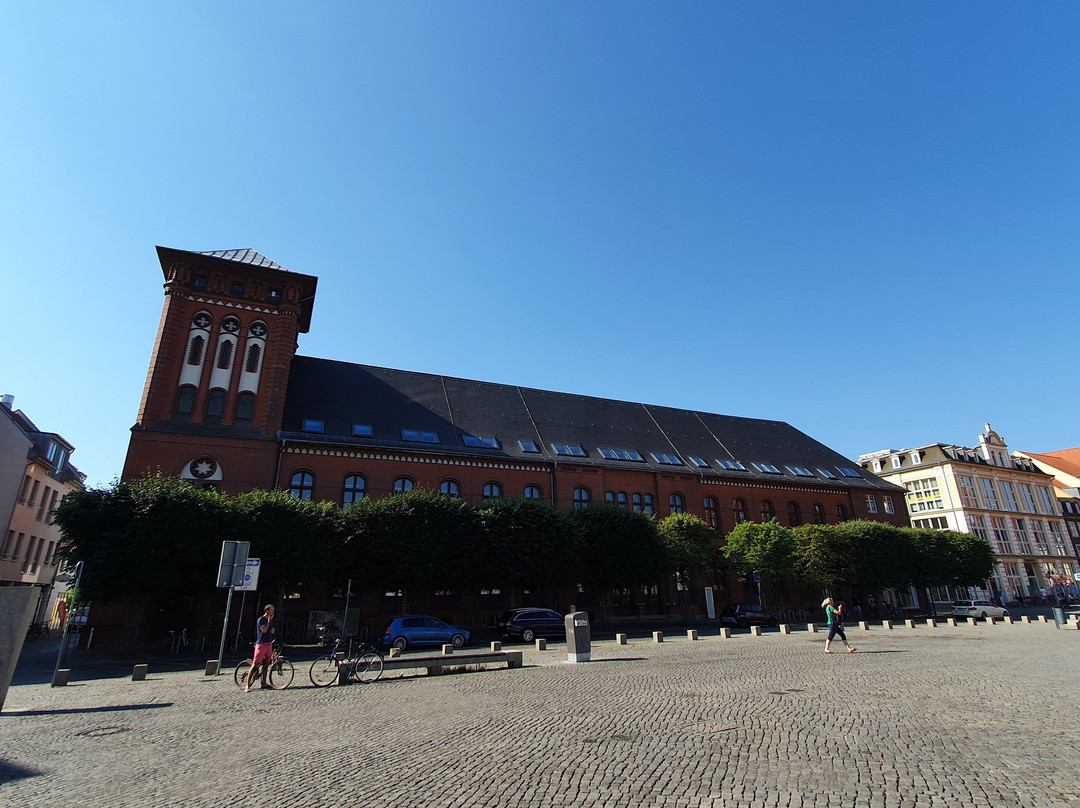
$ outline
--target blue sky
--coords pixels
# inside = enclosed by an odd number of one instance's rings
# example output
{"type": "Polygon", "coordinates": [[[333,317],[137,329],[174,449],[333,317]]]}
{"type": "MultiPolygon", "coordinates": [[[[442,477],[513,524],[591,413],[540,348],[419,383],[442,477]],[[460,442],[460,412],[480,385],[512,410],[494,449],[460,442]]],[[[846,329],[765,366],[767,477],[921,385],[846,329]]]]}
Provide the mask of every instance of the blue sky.
{"type": "Polygon", "coordinates": [[[78,448],[73,459],[95,485],[120,474],[163,302],[155,244],[189,250],[253,248],[290,269],[320,277],[312,329],[299,343],[305,355],[783,421],[847,455],[942,441],[971,445],[986,420],[1016,449],[1040,452],[1077,445],[1077,374],[1070,369],[1075,343],[1080,241],[1080,6],[1064,3],[812,3],[800,2],[288,3],[10,3],[0,10],[0,76],[5,121],[0,128],[0,276],[7,337],[0,359],[0,388],[43,429],[60,432],[78,448]]]}

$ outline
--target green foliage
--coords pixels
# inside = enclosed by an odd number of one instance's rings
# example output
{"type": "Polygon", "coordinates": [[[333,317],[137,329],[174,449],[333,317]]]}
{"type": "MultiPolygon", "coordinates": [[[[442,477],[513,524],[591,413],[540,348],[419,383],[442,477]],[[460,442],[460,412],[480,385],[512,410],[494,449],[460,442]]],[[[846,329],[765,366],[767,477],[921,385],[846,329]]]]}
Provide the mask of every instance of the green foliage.
{"type": "Polygon", "coordinates": [[[487,587],[533,589],[574,582],[578,544],[577,528],[567,513],[541,501],[516,498],[494,499],[476,507],[475,514],[480,532],[481,553],[474,559],[478,572],[478,585],[487,587]]]}
{"type": "Polygon", "coordinates": [[[996,561],[993,549],[989,542],[975,535],[950,531],[944,531],[950,545],[953,562],[952,573],[956,584],[962,586],[981,586],[992,575],[996,561]]]}
{"type": "Polygon", "coordinates": [[[655,523],[645,514],[621,509],[612,505],[595,505],[569,512],[569,516],[579,530],[578,579],[585,584],[599,588],[630,588],[637,585],[656,582],[664,572],[665,555],[655,523]]]}
{"type": "Polygon", "coordinates": [[[909,584],[922,588],[951,583],[954,576],[954,563],[951,543],[945,531],[922,528],[904,528],[912,552],[908,568],[909,572],[909,584]]]}
{"type": "Polygon", "coordinates": [[[851,580],[853,553],[849,536],[830,525],[808,524],[793,528],[793,536],[795,543],[794,574],[807,585],[826,591],[832,591],[851,580]]]}
{"type": "Polygon", "coordinates": [[[727,534],[722,552],[743,575],[757,571],[765,578],[778,582],[794,571],[796,545],[792,530],[779,524],[773,519],[766,523],[742,522],[727,534]]]}
{"type": "Polygon", "coordinates": [[[657,524],[657,528],[667,560],[665,566],[668,571],[677,573],[687,581],[692,581],[697,577],[703,575],[711,575],[717,560],[717,551],[715,545],[719,535],[701,519],[690,514],[671,514],[657,524]]]}
{"type": "Polygon", "coordinates": [[[850,542],[852,563],[850,583],[868,589],[903,587],[911,582],[913,558],[913,551],[907,529],[880,522],[864,520],[852,520],[835,525],[835,529],[850,542]]]}

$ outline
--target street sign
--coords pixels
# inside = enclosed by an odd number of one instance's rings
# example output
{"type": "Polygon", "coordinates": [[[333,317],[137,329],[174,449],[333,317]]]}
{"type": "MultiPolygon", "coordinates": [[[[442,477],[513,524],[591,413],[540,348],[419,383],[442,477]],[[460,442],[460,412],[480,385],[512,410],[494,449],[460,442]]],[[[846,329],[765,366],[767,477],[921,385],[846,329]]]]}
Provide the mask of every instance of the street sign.
{"type": "Polygon", "coordinates": [[[243,541],[223,541],[217,584],[219,588],[237,587],[243,584],[250,544],[243,541]]]}
{"type": "Polygon", "coordinates": [[[248,558],[246,562],[246,566],[243,583],[235,587],[236,591],[256,591],[258,587],[259,572],[261,568],[261,559],[255,558],[248,558]]]}
{"type": "Polygon", "coordinates": [[[756,571],[754,572],[753,573],[753,580],[755,584],[759,584],[760,582],[760,573],[756,571]]]}

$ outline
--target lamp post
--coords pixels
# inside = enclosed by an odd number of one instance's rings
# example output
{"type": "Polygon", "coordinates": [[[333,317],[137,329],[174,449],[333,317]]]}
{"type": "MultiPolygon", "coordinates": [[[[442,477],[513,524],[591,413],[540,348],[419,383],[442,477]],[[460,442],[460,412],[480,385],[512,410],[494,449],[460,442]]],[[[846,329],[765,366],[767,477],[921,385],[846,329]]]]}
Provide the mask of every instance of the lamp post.
{"type": "MultiPolygon", "coordinates": [[[[56,686],[57,680],[57,674],[61,667],[66,650],[68,638],[71,626],[74,620],[74,616],[69,610],[62,635],[60,646],[51,686],[56,686]]],[[[83,560],[76,563],[75,576],[75,582],[72,590],[72,601],[73,605],[78,591],[84,564],[83,560]]]]}

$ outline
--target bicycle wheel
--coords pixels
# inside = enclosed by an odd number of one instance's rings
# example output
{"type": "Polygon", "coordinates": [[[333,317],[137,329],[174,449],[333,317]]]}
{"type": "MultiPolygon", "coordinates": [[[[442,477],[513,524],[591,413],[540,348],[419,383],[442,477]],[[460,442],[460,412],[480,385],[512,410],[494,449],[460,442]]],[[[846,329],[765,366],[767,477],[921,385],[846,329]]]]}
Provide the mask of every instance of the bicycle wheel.
{"type": "Polygon", "coordinates": [[[338,678],[338,660],[332,656],[327,655],[318,658],[312,664],[309,671],[309,675],[312,682],[316,687],[327,687],[335,683],[338,678]]]}
{"type": "Polygon", "coordinates": [[[244,659],[236,667],[234,673],[234,679],[237,685],[242,688],[245,686],[246,679],[249,668],[250,669],[252,661],[251,659],[244,659]]]}
{"type": "Polygon", "coordinates": [[[381,675],[383,671],[383,660],[381,656],[374,653],[369,652],[362,655],[355,661],[351,674],[352,680],[362,683],[370,683],[376,681],[381,675]]]}
{"type": "Polygon", "coordinates": [[[282,657],[277,657],[270,665],[268,679],[270,686],[274,689],[281,690],[286,688],[292,683],[295,673],[294,665],[288,660],[282,657]]]}

